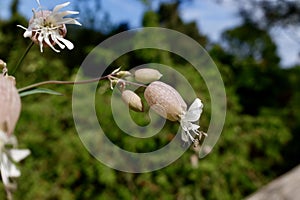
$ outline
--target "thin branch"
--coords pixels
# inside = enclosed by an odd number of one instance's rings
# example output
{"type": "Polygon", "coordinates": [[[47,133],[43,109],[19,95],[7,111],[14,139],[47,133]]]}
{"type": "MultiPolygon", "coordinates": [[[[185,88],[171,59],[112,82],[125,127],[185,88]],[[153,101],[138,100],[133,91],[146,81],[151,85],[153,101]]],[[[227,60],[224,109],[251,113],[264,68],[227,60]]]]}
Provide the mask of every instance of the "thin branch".
{"type": "Polygon", "coordinates": [[[26,56],[30,50],[34,43],[35,42],[31,42],[20,59],[17,64],[15,68],[13,69],[11,74],[13,75],[16,71],[21,65],[26,56]]]}
{"type": "Polygon", "coordinates": [[[37,83],[24,87],[20,89],[18,89],[18,92],[21,92],[34,88],[44,85],[57,84],[85,84],[94,82],[99,81],[105,79],[107,79],[109,75],[107,76],[87,80],[79,81],[63,81],[53,80],[45,81],[37,83]]]}
{"type": "Polygon", "coordinates": [[[85,84],[95,82],[106,79],[113,78],[114,78],[120,81],[131,85],[135,85],[141,87],[148,87],[145,85],[141,84],[132,82],[117,78],[117,77],[112,76],[112,74],[109,74],[109,75],[92,79],[79,81],[63,81],[53,80],[45,81],[37,83],[24,87],[20,89],[18,89],[18,92],[21,92],[38,87],[43,85],[58,84],[74,84],[72,85],[79,84],[85,84]]]}

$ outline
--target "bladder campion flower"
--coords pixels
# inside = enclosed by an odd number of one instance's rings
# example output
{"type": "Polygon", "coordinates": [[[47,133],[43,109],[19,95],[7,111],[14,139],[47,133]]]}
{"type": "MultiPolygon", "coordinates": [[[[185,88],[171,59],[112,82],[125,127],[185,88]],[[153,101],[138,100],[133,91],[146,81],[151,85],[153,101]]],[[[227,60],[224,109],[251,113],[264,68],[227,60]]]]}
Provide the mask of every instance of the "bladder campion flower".
{"type": "Polygon", "coordinates": [[[195,134],[201,139],[202,134],[206,135],[206,134],[198,130],[200,127],[199,125],[192,123],[198,121],[202,112],[203,105],[200,99],[196,98],[187,111],[187,106],[183,99],[177,91],[171,86],[159,81],[155,81],[150,84],[146,89],[144,93],[145,98],[150,107],[157,113],[163,117],[172,121],[179,121],[182,129],[181,137],[184,142],[188,142],[190,138],[190,140],[195,143],[197,143],[199,139],[195,140],[191,133],[195,134]]]}
{"type": "Polygon", "coordinates": [[[80,13],[76,11],[61,11],[59,10],[71,4],[68,2],[55,6],[52,11],[48,10],[42,10],[39,1],[37,1],[39,5],[39,9],[37,11],[33,9],[33,17],[30,19],[28,28],[22,27],[24,26],[18,25],[18,26],[26,30],[23,35],[25,38],[28,37],[40,46],[40,51],[43,52],[43,46],[48,46],[52,48],[56,52],[61,52],[54,47],[55,43],[63,50],[66,46],[70,50],[74,48],[74,45],[68,40],[64,38],[67,32],[66,24],[70,24],[81,25],[76,19],[72,18],[65,18],[65,16],[76,14],[80,13]]]}
{"type": "Polygon", "coordinates": [[[182,140],[186,142],[188,141],[188,135],[192,141],[193,141],[195,146],[197,146],[199,141],[194,139],[191,135],[190,132],[191,132],[199,136],[199,140],[201,140],[201,137],[202,135],[207,136],[204,132],[197,130],[201,127],[199,125],[192,123],[198,121],[201,115],[202,111],[203,105],[200,99],[198,98],[196,98],[189,108],[185,114],[181,115],[180,118],[180,124],[183,130],[182,131],[182,140]]]}
{"type": "Polygon", "coordinates": [[[180,120],[180,116],[184,114],[187,108],[186,104],[178,92],[172,87],[171,86],[159,81],[155,81],[148,85],[146,89],[145,88],[144,96],[147,102],[151,108],[152,109],[161,116],[171,121],[176,121],[180,120]]]}

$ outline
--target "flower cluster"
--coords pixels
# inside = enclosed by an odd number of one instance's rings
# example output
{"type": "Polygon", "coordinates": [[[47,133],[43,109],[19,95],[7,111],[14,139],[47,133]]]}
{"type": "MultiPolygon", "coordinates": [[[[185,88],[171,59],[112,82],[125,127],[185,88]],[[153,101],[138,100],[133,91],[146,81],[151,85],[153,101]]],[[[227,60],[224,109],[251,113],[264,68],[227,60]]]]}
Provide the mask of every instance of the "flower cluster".
{"type": "Polygon", "coordinates": [[[196,147],[202,139],[202,136],[207,136],[205,132],[199,131],[200,126],[196,123],[199,119],[201,115],[202,111],[203,105],[200,99],[197,97],[187,110],[187,105],[179,93],[171,86],[158,80],[163,76],[158,70],[147,68],[135,70],[134,75],[132,75],[130,72],[115,70],[109,78],[111,82],[111,86],[113,89],[113,85],[120,84],[121,88],[123,102],[124,101],[132,110],[142,112],[143,110],[143,104],[140,97],[137,94],[130,90],[126,89],[126,84],[133,84],[133,82],[126,82],[126,77],[133,76],[138,83],[146,84],[150,85],[141,85],[147,88],[144,90],[144,96],[147,103],[150,107],[154,111],[161,116],[171,121],[178,121],[182,129],[181,134],[182,141],[187,142],[191,141],[196,147]],[[126,76],[124,79],[119,79],[118,77],[126,74],[126,76]]]}
{"type": "Polygon", "coordinates": [[[43,50],[43,46],[48,46],[52,48],[56,52],[61,52],[54,47],[55,43],[63,50],[66,46],[70,50],[74,48],[74,45],[68,40],[64,38],[67,32],[66,25],[67,24],[81,25],[76,19],[70,18],[65,18],[66,16],[80,13],[76,11],[59,11],[63,8],[71,4],[68,2],[55,6],[52,11],[48,10],[42,10],[38,0],[39,8],[37,11],[33,9],[33,17],[30,19],[28,28],[22,27],[24,26],[18,25],[18,26],[26,30],[22,36],[31,38],[32,41],[39,44],[41,53],[43,50]]]}

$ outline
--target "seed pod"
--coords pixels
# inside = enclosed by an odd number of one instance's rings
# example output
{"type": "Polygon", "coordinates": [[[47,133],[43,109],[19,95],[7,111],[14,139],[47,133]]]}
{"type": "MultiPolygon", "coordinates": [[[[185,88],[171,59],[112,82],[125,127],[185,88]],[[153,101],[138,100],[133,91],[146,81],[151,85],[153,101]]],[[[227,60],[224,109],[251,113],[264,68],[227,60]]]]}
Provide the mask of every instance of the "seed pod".
{"type": "Polygon", "coordinates": [[[130,108],[135,111],[142,112],[143,110],[143,105],[141,99],[137,94],[130,90],[124,90],[122,93],[122,98],[124,102],[128,105],[129,105],[130,108]]]}
{"type": "Polygon", "coordinates": [[[19,116],[21,109],[21,102],[20,97],[16,88],[15,85],[14,79],[10,77],[2,76],[0,74],[0,130],[1,130],[9,135],[12,134],[19,116]]]}
{"type": "Polygon", "coordinates": [[[171,86],[159,81],[155,81],[150,84],[146,89],[144,93],[144,96],[147,102],[151,108],[152,109],[157,113],[163,117],[171,121],[179,121],[182,115],[186,112],[187,108],[186,104],[179,93],[172,87],[171,86]]]}
{"type": "Polygon", "coordinates": [[[147,84],[152,82],[155,81],[159,80],[162,76],[162,74],[157,70],[149,68],[145,68],[137,70],[136,70],[134,74],[135,76],[135,80],[142,83],[147,84]]]}

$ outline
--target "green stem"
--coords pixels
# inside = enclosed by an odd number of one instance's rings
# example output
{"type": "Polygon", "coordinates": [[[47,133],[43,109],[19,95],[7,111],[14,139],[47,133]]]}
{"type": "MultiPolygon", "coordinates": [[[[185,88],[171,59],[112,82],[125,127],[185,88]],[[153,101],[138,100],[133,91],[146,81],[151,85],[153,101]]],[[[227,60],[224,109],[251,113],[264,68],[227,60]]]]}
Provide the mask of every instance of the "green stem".
{"type": "MultiPolygon", "coordinates": [[[[53,80],[45,81],[37,83],[24,87],[20,89],[18,89],[18,92],[21,92],[38,87],[43,85],[56,84],[85,84],[95,82],[102,80],[107,79],[112,76],[111,74],[106,76],[105,76],[87,80],[79,81],[63,81],[53,80]]],[[[132,82],[127,81],[122,79],[118,79],[126,83],[133,85],[141,86],[142,87],[147,87],[144,85],[132,82]]]]}
{"type": "Polygon", "coordinates": [[[18,62],[15,68],[13,69],[11,74],[13,75],[16,71],[21,65],[23,61],[27,55],[34,43],[35,42],[31,42],[27,48],[23,55],[18,62]]]}
{"type": "Polygon", "coordinates": [[[56,84],[85,84],[94,82],[108,78],[108,76],[103,76],[105,77],[96,78],[88,80],[79,81],[75,82],[77,81],[63,81],[53,80],[45,81],[37,83],[24,87],[20,89],[18,89],[18,92],[26,91],[27,90],[38,87],[43,85],[56,84]]]}

